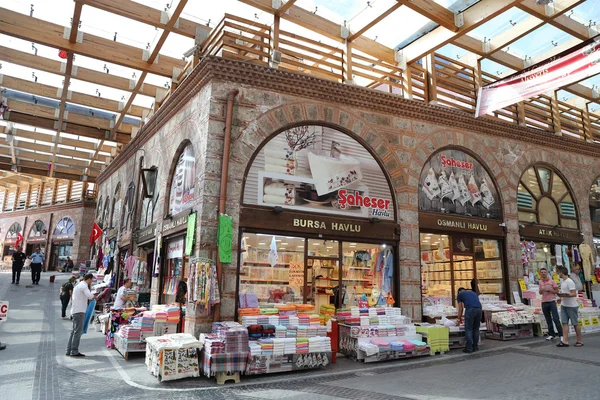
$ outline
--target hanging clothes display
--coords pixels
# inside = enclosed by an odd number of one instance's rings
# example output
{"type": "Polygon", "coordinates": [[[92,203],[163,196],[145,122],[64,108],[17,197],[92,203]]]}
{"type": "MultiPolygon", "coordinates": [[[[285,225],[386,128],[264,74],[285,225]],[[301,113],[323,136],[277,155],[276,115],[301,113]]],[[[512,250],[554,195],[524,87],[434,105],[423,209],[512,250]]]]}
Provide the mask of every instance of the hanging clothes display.
{"type": "Polygon", "coordinates": [[[199,257],[195,257],[190,260],[190,272],[188,278],[188,303],[195,303],[198,311],[203,315],[209,315],[213,305],[221,302],[217,278],[216,266],[213,260],[199,257]]]}

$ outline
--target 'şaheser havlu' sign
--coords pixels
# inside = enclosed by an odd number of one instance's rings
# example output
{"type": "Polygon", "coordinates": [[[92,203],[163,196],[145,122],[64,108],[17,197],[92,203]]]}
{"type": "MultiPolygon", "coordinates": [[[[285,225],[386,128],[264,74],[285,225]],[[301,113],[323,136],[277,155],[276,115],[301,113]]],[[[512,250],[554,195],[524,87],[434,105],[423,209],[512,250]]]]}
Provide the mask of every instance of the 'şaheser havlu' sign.
{"type": "Polygon", "coordinates": [[[581,80],[593,75],[600,73],[600,35],[595,37],[559,54],[500,80],[485,86],[479,89],[476,112],[477,117],[484,115],[534,96],[548,92],[581,80]]]}

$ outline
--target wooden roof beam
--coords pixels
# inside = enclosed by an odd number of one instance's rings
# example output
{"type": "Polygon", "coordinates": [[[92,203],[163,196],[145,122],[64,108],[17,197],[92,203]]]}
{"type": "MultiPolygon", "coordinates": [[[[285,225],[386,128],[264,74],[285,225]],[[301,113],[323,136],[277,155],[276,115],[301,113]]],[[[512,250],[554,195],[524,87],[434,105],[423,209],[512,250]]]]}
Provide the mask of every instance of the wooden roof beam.
{"type": "Polygon", "coordinates": [[[585,0],[574,1],[570,0],[554,0],[552,4],[554,11],[552,15],[548,16],[545,12],[545,7],[537,5],[535,0],[524,0],[523,2],[517,5],[518,8],[556,27],[581,40],[586,40],[590,37],[588,27],[568,17],[564,13],[584,2],[585,0]]]}
{"type": "Polygon", "coordinates": [[[297,0],[287,0],[287,2],[282,5],[278,10],[277,14],[280,15],[285,13],[293,6],[296,1],[297,0]]]}
{"type": "Polygon", "coordinates": [[[463,23],[456,32],[447,29],[441,26],[416,40],[401,50],[403,55],[406,59],[407,63],[411,63],[417,60],[464,35],[511,8],[524,0],[482,0],[466,10],[462,13],[463,23]]]}
{"type": "Polygon", "coordinates": [[[166,77],[171,78],[173,74],[174,68],[184,68],[185,61],[162,55],[159,62],[151,64],[143,60],[144,50],[108,39],[103,38],[86,33],[82,35],[81,43],[72,43],[63,37],[68,28],[40,19],[30,17],[8,9],[0,8],[0,33],[52,47],[65,50],[93,58],[166,77]]]}
{"type": "MultiPolygon", "coordinates": [[[[0,86],[22,92],[53,99],[60,100],[62,93],[62,89],[54,86],[37,83],[8,75],[0,75],[0,86]]],[[[121,112],[122,108],[117,101],[90,95],[78,92],[69,91],[67,99],[69,103],[76,104],[84,107],[88,107],[111,112],[121,112]]],[[[136,117],[142,117],[142,110],[146,110],[144,107],[132,106],[126,114],[136,117]]]]}
{"type": "MultiPolygon", "coordinates": [[[[0,45],[0,60],[27,67],[63,76],[65,75],[62,69],[65,68],[64,63],[6,47],[0,45]]],[[[72,71],[72,77],[79,80],[121,90],[131,92],[133,87],[133,80],[107,73],[81,67],[78,66],[76,71],[72,71]]],[[[149,84],[145,84],[139,93],[151,97],[155,97],[158,91],[165,88],[149,84]]],[[[147,109],[140,107],[142,111],[147,109]]]]}
{"type": "MultiPolygon", "coordinates": [[[[79,3],[99,9],[161,29],[166,29],[166,23],[163,23],[161,17],[162,13],[160,10],[129,0],[119,0],[118,2],[113,0],[74,0],[79,3]]],[[[212,31],[210,27],[179,17],[176,24],[168,30],[172,32],[194,39],[198,30],[208,32],[212,31]]]]}
{"type": "MultiPolygon", "coordinates": [[[[46,118],[14,111],[8,111],[7,120],[10,121],[44,129],[54,130],[56,122],[54,119],[46,118]]],[[[62,131],[74,135],[89,137],[90,138],[103,140],[108,138],[110,131],[107,130],[94,128],[69,122],[65,122],[62,131]]],[[[118,133],[116,139],[116,143],[127,144],[130,140],[130,135],[118,133]]]]}
{"type": "Polygon", "coordinates": [[[347,40],[350,42],[361,36],[370,29],[378,23],[384,19],[403,5],[408,1],[406,0],[397,0],[397,2],[388,9],[357,31],[349,36],[347,40]]]}
{"type": "Polygon", "coordinates": [[[411,1],[399,1],[403,3],[409,8],[415,11],[440,25],[441,26],[453,32],[456,32],[460,29],[455,25],[455,14],[450,10],[438,4],[432,0],[409,0],[411,1]]]}
{"type": "MultiPolygon", "coordinates": [[[[58,143],[63,145],[73,147],[77,150],[88,154],[88,158],[90,153],[84,150],[95,150],[99,147],[97,143],[90,142],[82,140],[72,139],[61,136],[58,143]]],[[[54,137],[55,136],[37,131],[31,131],[24,129],[16,129],[15,135],[20,138],[24,138],[34,140],[38,140],[46,142],[52,142],[54,137]]],[[[111,153],[113,146],[103,145],[100,151],[107,153],[111,153]]],[[[0,125],[0,133],[7,133],[7,128],[0,125]]]]}

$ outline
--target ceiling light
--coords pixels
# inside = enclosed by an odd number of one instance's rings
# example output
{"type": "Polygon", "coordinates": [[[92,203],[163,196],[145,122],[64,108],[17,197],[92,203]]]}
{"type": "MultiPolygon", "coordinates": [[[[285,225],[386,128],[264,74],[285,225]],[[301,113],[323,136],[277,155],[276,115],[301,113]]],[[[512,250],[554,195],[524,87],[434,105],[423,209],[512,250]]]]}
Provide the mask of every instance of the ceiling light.
{"type": "Polygon", "coordinates": [[[282,242],[281,245],[288,245],[288,243],[286,242],[282,242]]]}
{"type": "Polygon", "coordinates": [[[300,245],[296,247],[300,248],[303,248],[305,246],[302,245],[300,245]]]}
{"type": "Polygon", "coordinates": [[[257,244],[261,245],[266,245],[266,243],[264,242],[261,242],[257,244]]]}

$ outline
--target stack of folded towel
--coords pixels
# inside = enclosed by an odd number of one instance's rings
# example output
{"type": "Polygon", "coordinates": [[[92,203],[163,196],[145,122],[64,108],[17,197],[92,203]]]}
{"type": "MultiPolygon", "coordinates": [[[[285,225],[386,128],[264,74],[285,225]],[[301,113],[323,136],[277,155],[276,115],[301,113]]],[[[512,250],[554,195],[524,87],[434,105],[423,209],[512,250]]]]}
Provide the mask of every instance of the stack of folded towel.
{"type": "Polygon", "coordinates": [[[281,173],[291,175],[295,175],[297,165],[295,157],[295,153],[291,150],[286,148],[275,148],[271,147],[269,148],[265,148],[264,152],[265,160],[265,171],[281,173]]]}
{"type": "Polygon", "coordinates": [[[297,338],[296,341],[296,353],[299,354],[304,354],[309,353],[309,339],[307,338],[297,338]]]}
{"type": "Polygon", "coordinates": [[[296,339],[294,338],[284,338],[286,339],[282,339],[284,344],[284,354],[296,354],[296,339]]]}
{"type": "Polygon", "coordinates": [[[295,205],[295,198],[296,194],[295,185],[281,182],[272,182],[265,185],[264,188],[263,202],[268,204],[289,205],[295,205]]]}

